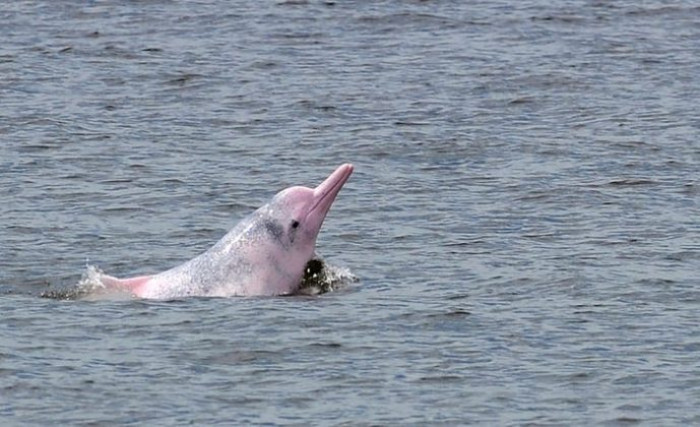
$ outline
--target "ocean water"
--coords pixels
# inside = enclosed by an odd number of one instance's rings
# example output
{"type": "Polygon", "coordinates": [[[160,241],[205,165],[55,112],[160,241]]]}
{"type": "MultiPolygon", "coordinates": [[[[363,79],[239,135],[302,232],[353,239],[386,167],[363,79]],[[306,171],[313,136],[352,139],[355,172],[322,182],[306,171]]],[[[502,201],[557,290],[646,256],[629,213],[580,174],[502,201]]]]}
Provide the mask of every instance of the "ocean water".
{"type": "Polygon", "coordinates": [[[0,363],[0,419],[3,425],[466,425],[688,425],[700,423],[700,117],[700,9],[695,1],[312,1],[65,1],[6,2],[0,10],[0,363]],[[158,272],[196,256],[279,190],[292,185],[314,186],[345,161],[356,169],[331,209],[317,247],[328,263],[360,279],[323,295],[267,298],[71,301],[40,298],[41,293],[77,284],[89,264],[119,277],[158,272]]]}

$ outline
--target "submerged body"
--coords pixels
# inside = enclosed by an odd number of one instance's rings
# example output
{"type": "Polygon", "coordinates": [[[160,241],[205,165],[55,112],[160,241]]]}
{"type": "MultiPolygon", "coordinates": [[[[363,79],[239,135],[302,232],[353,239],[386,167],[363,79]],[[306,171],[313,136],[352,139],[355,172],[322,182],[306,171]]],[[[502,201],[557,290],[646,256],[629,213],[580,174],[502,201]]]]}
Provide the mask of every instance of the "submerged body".
{"type": "Polygon", "coordinates": [[[192,296],[266,296],[290,294],[296,291],[301,284],[305,266],[313,258],[317,237],[324,219],[338,193],[353,172],[353,165],[343,164],[315,189],[303,187],[291,187],[275,195],[271,201],[258,209],[239,223],[211,248],[202,254],[176,267],[158,274],[125,279],[119,279],[102,274],[100,280],[105,287],[128,292],[138,297],[164,299],[192,296]]]}

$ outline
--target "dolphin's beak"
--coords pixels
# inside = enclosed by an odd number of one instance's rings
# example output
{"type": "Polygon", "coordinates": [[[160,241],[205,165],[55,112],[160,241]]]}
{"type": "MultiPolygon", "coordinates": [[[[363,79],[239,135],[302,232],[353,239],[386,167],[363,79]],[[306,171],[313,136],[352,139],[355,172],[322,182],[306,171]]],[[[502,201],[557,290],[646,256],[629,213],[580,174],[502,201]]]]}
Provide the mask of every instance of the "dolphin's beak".
{"type": "Polygon", "coordinates": [[[343,164],[334,171],[330,176],[314,189],[314,201],[310,213],[316,216],[322,222],[335,199],[337,195],[352,173],[354,169],[352,164],[343,164]]]}

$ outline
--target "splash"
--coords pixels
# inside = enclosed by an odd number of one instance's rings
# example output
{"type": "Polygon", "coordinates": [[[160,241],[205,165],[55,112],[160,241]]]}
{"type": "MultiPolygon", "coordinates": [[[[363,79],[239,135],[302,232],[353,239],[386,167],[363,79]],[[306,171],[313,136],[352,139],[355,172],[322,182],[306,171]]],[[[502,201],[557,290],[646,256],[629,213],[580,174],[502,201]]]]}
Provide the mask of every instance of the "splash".
{"type": "Polygon", "coordinates": [[[319,257],[315,257],[307,263],[301,285],[295,294],[300,295],[317,295],[337,290],[360,280],[356,276],[351,273],[349,269],[341,267],[332,266],[319,257]]]}
{"type": "Polygon", "coordinates": [[[62,300],[78,300],[117,299],[123,296],[123,292],[117,292],[107,289],[101,280],[103,273],[98,267],[91,265],[87,265],[86,270],[77,284],[73,286],[62,288],[48,290],[41,293],[40,297],[62,300]]]}

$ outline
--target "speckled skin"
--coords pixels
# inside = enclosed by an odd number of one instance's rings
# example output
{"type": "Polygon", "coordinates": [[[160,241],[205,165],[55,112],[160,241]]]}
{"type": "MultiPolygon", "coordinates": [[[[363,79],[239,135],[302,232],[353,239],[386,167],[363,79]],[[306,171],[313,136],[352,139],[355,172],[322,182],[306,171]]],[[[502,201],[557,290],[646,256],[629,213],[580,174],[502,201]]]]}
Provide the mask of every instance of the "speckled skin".
{"type": "Polygon", "coordinates": [[[300,286],[306,263],[313,257],[317,237],[324,219],[336,196],[353,171],[353,165],[343,164],[315,189],[303,187],[291,187],[275,195],[271,201],[258,209],[240,222],[210,249],[193,259],[171,269],[155,275],[124,279],[103,275],[99,278],[106,287],[129,291],[136,296],[146,298],[166,299],[193,296],[251,296],[280,295],[292,293],[300,286]]]}

